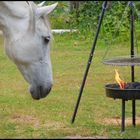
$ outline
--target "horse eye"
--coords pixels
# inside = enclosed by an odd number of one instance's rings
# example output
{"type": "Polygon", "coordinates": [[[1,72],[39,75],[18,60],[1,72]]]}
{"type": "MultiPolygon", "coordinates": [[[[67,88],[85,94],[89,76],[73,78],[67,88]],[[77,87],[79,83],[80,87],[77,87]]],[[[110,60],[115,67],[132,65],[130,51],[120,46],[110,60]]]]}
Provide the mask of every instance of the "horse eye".
{"type": "Polygon", "coordinates": [[[44,42],[47,43],[50,41],[50,36],[45,36],[47,37],[43,37],[44,42]]]}

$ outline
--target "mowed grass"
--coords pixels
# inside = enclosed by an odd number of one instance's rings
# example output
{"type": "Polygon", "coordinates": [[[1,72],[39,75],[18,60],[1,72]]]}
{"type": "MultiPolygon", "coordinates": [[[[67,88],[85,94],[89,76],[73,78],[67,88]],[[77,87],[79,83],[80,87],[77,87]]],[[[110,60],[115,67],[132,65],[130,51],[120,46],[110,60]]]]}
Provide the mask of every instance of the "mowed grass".
{"type": "MultiPolygon", "coordinates": [[[[76,137],[80,136],[84,137],[103,138],[140,138],[140,123],[134,128],[131,123],[127,123],[125,133],[121,133],[121,124],[117,121],[121,119],[121,100],[116,100],[106,97],[104,85],[108,83],[114,83],[114,70],[115,68],[119,69],[120,74],[127,82],[131,80],[130,73],[130,67],[120,67],[108,66],[101,63],[107,47],[101,40],[98,41],[93,60],[89,73],[81,100],[75,123],[71,125],[71,120],[81,84],[85,70],[90,51],[93,41],[93,36],[90,38],[79,37],[76,33],[75,35],[69,34],[63,34],[61,35],[54,35],[54,44],[51,49],[51,53],[53,72],[54,85],[52,90],[48,97],[38,101],[33,100],[28,90],[28,85],[25,81],[16,67],[7,57],[4,52],[3,42],[3,38],[0,39],[0,138],[59,138],[76,137]]],[[[122,55],[130,51],[129,42],[112,44],[113,46],[110,51],[112,56],[116,56],[117,54],[122,55]]],[[[126,101],[126,119],[132,117],[131,108],[131,101],[126,101]]],[[[136,101],[137,118],[140,119],[140,102],[136,101]]],[[[136,66],[136,80],[140,82],[140,68],[136,66]]]]}

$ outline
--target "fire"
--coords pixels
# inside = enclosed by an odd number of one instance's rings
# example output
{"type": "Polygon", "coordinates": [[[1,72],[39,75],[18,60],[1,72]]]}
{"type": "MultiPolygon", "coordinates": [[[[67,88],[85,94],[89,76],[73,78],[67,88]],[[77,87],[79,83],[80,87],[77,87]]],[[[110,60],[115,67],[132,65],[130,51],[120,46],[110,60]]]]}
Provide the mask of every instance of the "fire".
{"type": "Polygon", "coordinates": [[[121,80],[118,72],[115,68],[115,79],[119,85],[120,87],[120,89],[125,89],[126,83],[122,80],[121,80]]]}

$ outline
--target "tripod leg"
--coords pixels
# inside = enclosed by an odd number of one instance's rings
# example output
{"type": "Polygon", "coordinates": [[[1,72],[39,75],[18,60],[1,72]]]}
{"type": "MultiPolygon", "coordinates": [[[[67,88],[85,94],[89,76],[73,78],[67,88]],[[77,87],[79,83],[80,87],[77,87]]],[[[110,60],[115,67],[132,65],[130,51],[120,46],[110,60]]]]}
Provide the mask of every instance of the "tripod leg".
{"type": "MultiPolygon", "coordinates": [[[[130,4],[130,19],[131,23],[130,21],[131,25],[131,29],[130,27],[131,31],[130,29],[131,44],[131,58],[135,57],[134,56],[134,5],[132,1],[131,0],[129,6],[130,4]]],[[[136,116],[135,103],[135,99],[133,99],[132,102],[132,121],[134,128],[136,124],[135,114],[136,116]]],[[[135,70],[134,66],[131,66],[131,81],[134,82],[135,80],[135,70]]]]}
{"type": "Polygon", "coordinates": [[[78,108],[82,94],[86,80],[90,66],[90,64],[91,64],[95,49],[96,45],[96,44],[100,30],[100,29],[104,15],[107,5],[107,1],[106,0],[103,4],[102,12],[100,17],[99,20],[97,29],[95,38],[93,44],[89,57],[86,69],[83,80],[81,86],[79,95],[76,106],[75,107],[74,113],[72,118],[72,122],[73,124],[77,113],[78,108]]]}
{"type": "Polygon", "coordinates": [[[125,130],[125,101],[126,100],[122,99],[122,125],[121,132],[124,132],[125,130]]]}
{"type": "Polygon", "coordinates": [[[136,114],[135,104],[135,100],[136,99],[132,100],[132,121],[134,128],[136,125],[136,116],[135,118],[136,114]]]}

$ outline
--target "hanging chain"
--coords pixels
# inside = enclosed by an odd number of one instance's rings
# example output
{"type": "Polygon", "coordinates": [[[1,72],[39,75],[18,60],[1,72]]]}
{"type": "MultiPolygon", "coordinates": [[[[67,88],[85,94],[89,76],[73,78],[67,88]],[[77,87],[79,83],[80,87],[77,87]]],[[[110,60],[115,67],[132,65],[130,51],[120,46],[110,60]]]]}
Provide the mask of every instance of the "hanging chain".
{"type": "Polygon", "coordinates": [[[104,41],[108,44],[107,47],[109,48],[107,48],[103,57],[102,59],[103,61],[106,56],[109,50],[111,45],[114,41],[119,30],[121,26],[123,20],[127,12],[129,6],[129,2],[128,2],[126,7],[125,8],[124,13],[123,11],[122,17],[119,23],[120,24],[116,24],[118,25],[116,30],[114,34],[112,36],[112,41],[108,42],[105,40],[104,41]]]}
{"type": "MultiPolygon", "coordinates": [[[[137,37],[136,31],[136,27],[134,25],[134,31],[136,40],[136,44],[137,54],[139,54],[138,42],[137,37]]],[[[139,14],[137,9],[134,3],[134,9],[136,14],[138,18],[139,21],[140,19],[140,14],[139,14]]]]}

